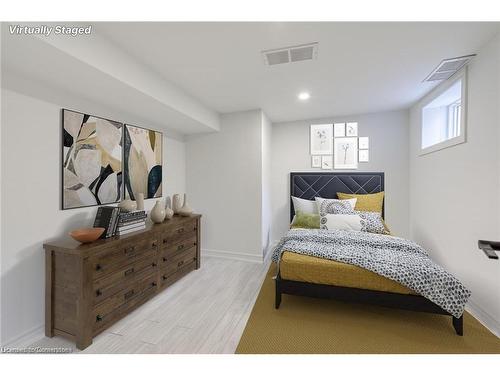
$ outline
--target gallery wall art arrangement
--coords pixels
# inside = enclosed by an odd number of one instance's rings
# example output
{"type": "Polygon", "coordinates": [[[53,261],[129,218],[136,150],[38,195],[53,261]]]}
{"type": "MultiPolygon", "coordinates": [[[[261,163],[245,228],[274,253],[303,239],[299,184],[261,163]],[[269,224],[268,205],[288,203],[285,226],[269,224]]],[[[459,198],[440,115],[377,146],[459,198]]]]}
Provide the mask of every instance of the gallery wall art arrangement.
{"type": "Polygon", "coordinates": [[[310,142],[311,168],[334,169],[358,169],[358,162],[369,162],[369,137],[358,137],[358,122],[349,122],[347,123],[321,124],[314,124],[310,125],[310,142]]]}
{"type": "Polygon", "coordinates": [[[125,125],[124,136],[124,164],[125,186],[125,197],[134,200],[138,193],[143,193],[145,198],[156,198],[162,196],[162,134],[152,130],[145,129],[135,126],[125,125]]]}
{"type": "Polygon", "coordinates": [[[154,198],[162,196],[162,134],[156,131],[123,124],[118,122],[74,111],[63,109],[62,144],[62,209],[67,209],[115,203],[120,201],[122,195],[133,200],[138,193],[143,193],[145,198],[154,198]]]}

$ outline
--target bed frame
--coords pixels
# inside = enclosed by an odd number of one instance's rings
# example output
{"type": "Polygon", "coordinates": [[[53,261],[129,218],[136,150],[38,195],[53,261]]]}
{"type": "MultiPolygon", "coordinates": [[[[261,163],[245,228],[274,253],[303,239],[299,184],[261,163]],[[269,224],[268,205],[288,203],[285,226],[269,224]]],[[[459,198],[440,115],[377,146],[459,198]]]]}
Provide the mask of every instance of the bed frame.
{"type": "MultiPolygon", "coordinates": [[[[282,279],[279,272],[275,281],[275,309],[280,307],[282,294],[334,299],[348,302],[367,303],[386,307],[439,314],[451,316],[451,314],[427,299],[418,295],[410,295],[354,288],[309,283],[282,279]]],[[[304,199],[313,200],[316,196],[324,198],[337,198],[337,192],[360,194],[368,194],[384,191],[384,172],[365,172],[345,173],[329,172],[325,173],[309,172],[292,172],[290,176],[290,195],[304,199]]],[[[452,316],[452,324],[457,334],[463,336],[463,316],[456,318],[452,316]]],[[[290,221],[294,216],[294,208],[290,200],[290,221]]]]}

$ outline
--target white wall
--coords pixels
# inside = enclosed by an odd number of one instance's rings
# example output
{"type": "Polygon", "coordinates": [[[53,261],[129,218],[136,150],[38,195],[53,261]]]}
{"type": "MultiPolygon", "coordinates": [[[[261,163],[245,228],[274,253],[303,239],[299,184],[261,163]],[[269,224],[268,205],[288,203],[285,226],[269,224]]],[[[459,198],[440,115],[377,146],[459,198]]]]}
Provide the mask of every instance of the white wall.
{"type": "MultiPolygon", "coordinates": [[[[55,237],[64,236],[72,229],[83,226],[91,226],[97,207],[76,209],[64,211],[60,210],[61,183],[60,178],[60,163],[61,105],[50,103],[7,90],[2,90],[1,108],[2,112],[1,166],[2,202],[1,274],[1,343],[10,342],[31,331],[41,328],[44,321],[44,256],[42,246],[43,242],[55,237]]],[[[183,141],[164,137],[163,191],[165,195],[185,191],[185,145],[183,141]]],[[[78,103],[74,101],[72,109],[100,115],[87,106],[78,107],[78,103]]],[[[155,200],[146,200],[146,209],[151,209],[155,200]]],[[[126,118],[112,118],[121,121],[126,121],[126,118]]]]}
{"type": "Polygon", "coordinates": [[[309,151],[309,125],[315,123],[350,122],[358,122],[358,135],[370,137],[370,163],[359,163],[358,171],[385,172],[385,188],[386,196],[385,209],[386,221],[395,235],[408,236],[408,111],[398,111],[380,113],[308,120],[285,123],[273,123],[272,146],[272,241],[276,242],[289,229],[289,206],[290,202],[289,181],[289,173],[293,171],[325,171],[317,168],[311,168],[311,157],[309,151]]]}
{"type": "Polygon", "coordinates": [[[500,171],[499,134],[500,118],[499,114],[500,102],[500,35],[482,48],[469,66],[468,79],[467,142],[419,157],[421,112],[419,103],[410,110],[410,230],[412,238],[429,250],[432,258],[459,278],[472,292],[470,309],[493,330],[500,334],[500,262],[488,260],[477,248],[477,239],[499,240],[500,236],[500,171]]]}
{"type": "Polygon", "coordinates": [[[272,214],[272,206],[271,202],[272,196],[271,175],[272,171],[271,172],[272,124],[264,112],[262,112],[262,200],[261,204],[262,208],[262,243],[264,255],[267,253],[271,238],[272,214]]]}
{"type": "Polygon", "coordinates": [[[262,196],[263,192],[262,181],[262,138],[263,134],[262,125],[262,110],[253,110],[222,115],[220,132],[201,135],[189,136],[186,143],[187,177],[188,200],[195,211],[202,214],[202,251],[206,254],[226,256],[255,261],[261,261],[263,256],[262,233],[262,196]]]}

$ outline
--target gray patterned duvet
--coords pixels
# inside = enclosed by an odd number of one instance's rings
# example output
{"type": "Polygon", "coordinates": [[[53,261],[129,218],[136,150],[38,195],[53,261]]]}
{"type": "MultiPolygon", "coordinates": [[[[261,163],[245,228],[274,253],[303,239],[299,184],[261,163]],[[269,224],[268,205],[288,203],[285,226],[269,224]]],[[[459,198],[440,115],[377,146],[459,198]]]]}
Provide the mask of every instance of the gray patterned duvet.
{"type": "Polygon", "coordinates": [[[293,229],[286,234],[275,248],[273,254],[273,261],[278,262],[284,250],[300,254],[318,257],[359,266],[395,281],[407,287],[436,304],[454,316],[458,318],[462,315],[466,303],[471,293],[459,280],[431,260],[424,249],[414,242],[401,238],[371,233],[339,230],[303,229],[293,229]]]}

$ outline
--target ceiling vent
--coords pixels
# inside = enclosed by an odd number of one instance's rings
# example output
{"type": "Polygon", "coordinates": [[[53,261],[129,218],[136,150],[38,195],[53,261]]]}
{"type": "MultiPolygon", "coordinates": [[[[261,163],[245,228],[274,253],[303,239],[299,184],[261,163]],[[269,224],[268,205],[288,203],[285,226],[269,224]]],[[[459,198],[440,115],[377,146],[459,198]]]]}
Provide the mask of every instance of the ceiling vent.
{"type": "Polygon", "coordinates": [[[459,57],[442,60],[440,64],[423,80],[425,81],[439,81],[448,79],[452,76],[463,67],[470,62],[470,60],[476,55],[474,54],[465,56],[459,57]]]}
{"type": "Polygon", "coordinates": [[[263,56],[265,64],[270,66],[274,65],[283,64],[294,62],[312,60],[317,58],[318,48],[318,43],[317,42],[313,43],[294,46],[276,49],[262,51],[263,56]]]}

